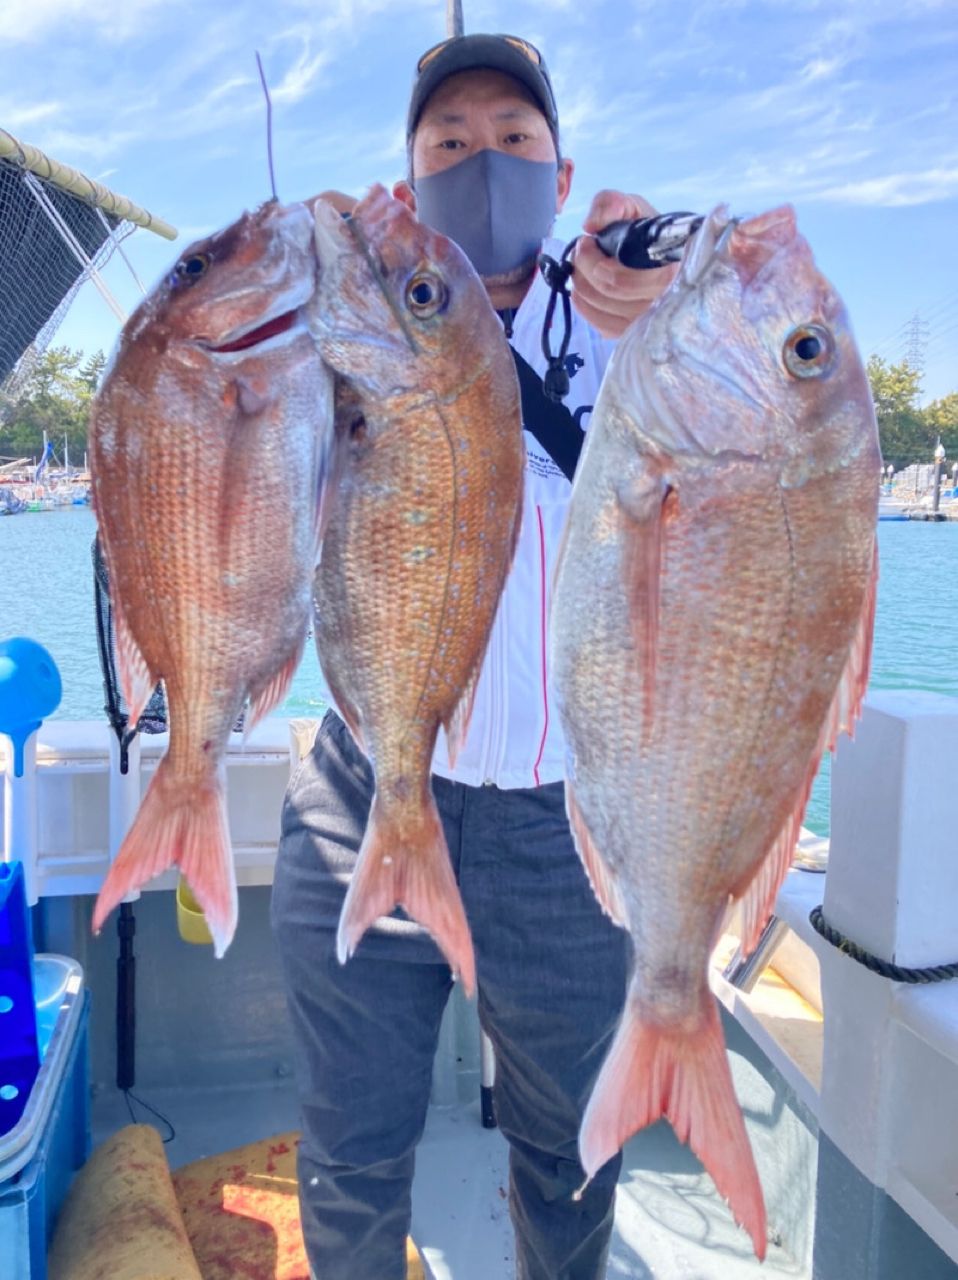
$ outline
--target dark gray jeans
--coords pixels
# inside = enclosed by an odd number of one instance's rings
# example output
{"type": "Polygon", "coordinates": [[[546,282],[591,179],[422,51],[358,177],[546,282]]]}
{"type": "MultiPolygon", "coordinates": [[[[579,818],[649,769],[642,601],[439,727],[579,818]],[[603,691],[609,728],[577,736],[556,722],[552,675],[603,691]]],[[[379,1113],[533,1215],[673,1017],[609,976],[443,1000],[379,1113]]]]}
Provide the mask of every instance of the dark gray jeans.
{"type": "MultiPolygon", "coordinates": [[[[319,1280],[405,1280],[404,1244],[410,1223],[414,1151],[423,1132],[440,1021],[451,986],[450,970],[427,934],[398,912],[369,931],[345,967],[334,956],[339,912],[373,797],[371,770],[338,716],[327,714],[314,746],[289,785],[272,900],[273,927],[281,955],[297,1050],[303,1129],[298,1168],[303,1228],[311,1265],[319,1280]]],[[[474,940],[480,1023],[494,1043],[496,1058],[495,1108],[500,1128],[510,1144],[510,1207],[516,1234],[518,1280],[598,1280],[605,1275],[620,1157],[608,1163],[577,1202],[572,1196],[585,1179],[577,1157],[578,1123],[624,1002],[628,938],[600,912],[575,852],[566,820],[561,783],[528,790],[466,787],[435,776],[433,785],[474,940]]]]}

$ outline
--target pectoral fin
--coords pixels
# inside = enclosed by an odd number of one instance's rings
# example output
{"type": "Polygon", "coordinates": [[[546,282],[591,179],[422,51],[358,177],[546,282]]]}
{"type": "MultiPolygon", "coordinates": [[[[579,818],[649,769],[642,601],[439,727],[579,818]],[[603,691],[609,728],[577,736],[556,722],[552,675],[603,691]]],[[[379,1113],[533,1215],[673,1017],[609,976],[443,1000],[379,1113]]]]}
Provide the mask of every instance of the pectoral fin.
{"type": "Polygon", "coordinates": [[[116,644],[116,651],[121,690],[128,709],[128,728],[134,728],[157,683],[157,678],[151,671],[127,623],[121,603],[116,599],[113,603],[113,616],[116,644]]]}
{"type": "Polygon", "coordinates": [[[654,694],[657,663],[660,605],[660,586],[665,532],[668,521],[678,513],[678,493],[661,474],[644,469],[623,479],[616,491],[620,507],[627,517],[627,539],[623,557],[623,585],[633,621],[633,638],[642,665],[644,697],[643,727],[647,736],[651,733],[655,704],[654,694]]]}

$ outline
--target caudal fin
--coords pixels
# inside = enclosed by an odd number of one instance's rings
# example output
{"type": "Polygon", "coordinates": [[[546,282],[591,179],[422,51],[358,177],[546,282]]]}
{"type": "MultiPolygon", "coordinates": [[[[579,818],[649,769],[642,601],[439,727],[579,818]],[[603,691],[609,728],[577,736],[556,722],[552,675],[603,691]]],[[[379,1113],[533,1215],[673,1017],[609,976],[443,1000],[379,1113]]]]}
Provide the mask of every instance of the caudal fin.
{"type": "Polygon", "coordinates": [[[217,957],[222,957],[233,936],[237,920],[237,895],[223,787],[217,774],[201,785],[190,786],[175,776],[164,756],[143,800],[141,806],[99,893],[93,915],[93,930],[98,933],[109,914],[124,898],[173,865],[179,865],[206,917],[217,957]]]}
{"type": "Polygon", "coordinates": [[[628,999],[621,1022],[590,1099],[580,1131],[580,1160],[590,1179],[634,1133],[665,1115],[678,1137],[695,1151],[728,1204],[737,1223],[750,1234],[756,1256],[763,1261],[766,1251],[766,1216],[762,1191],[731,1078],[720,1022],[713,998],[708,996],[701,1022],[695,1030],[686,1032],[642,1021],[633,1001],[628,999]]]}
{"type": "Polygon", "coordinates": [[[475,964],[470,932],[450,860],[447,844],[432,796],[415,812],[405,806],[390,815],[377,798],[374,802],[354,873],[341,913],[337,937],[337,955],[342,964],[353,954],[367,928],[379,917],[387,915],[398,905],[428,930],[463,983],[466,993],[471,996],[475,987],[475,964]]]}

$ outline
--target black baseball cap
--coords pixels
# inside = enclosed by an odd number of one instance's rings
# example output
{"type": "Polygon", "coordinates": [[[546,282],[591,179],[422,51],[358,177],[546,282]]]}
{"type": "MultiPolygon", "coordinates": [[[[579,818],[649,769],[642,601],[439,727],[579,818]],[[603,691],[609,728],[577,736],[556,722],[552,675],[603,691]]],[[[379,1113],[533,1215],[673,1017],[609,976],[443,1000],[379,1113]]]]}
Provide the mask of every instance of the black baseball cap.
{"type": "Polygon", "coordinates": [[[529,91],[545,117],[554,138],[558,139],[558,115],[553,91],[547,68],[540,52],[529,42],[519,37],[501,34],[471,34],[450,38],[430,48],[419,58],[407,118],[407,138],[412,136],[428,99],[445,79],[456,73],[485,68],[502,72],[516,79],[529,91]]]}

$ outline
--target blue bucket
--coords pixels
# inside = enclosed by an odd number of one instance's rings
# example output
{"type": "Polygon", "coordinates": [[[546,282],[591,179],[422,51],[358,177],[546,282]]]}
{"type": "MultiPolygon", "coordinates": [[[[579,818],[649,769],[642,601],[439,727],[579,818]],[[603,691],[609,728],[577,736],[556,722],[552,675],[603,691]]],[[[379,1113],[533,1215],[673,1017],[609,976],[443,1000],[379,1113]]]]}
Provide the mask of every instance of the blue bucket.
{"type": "Polygon", "coordinates": [[[21,1119],[40,1068],[36,1007],[34,998],[32,933],[25,895],[23,869],[19,862],[0,863],[0,1137],[12,1130],[21,1119]]]}

